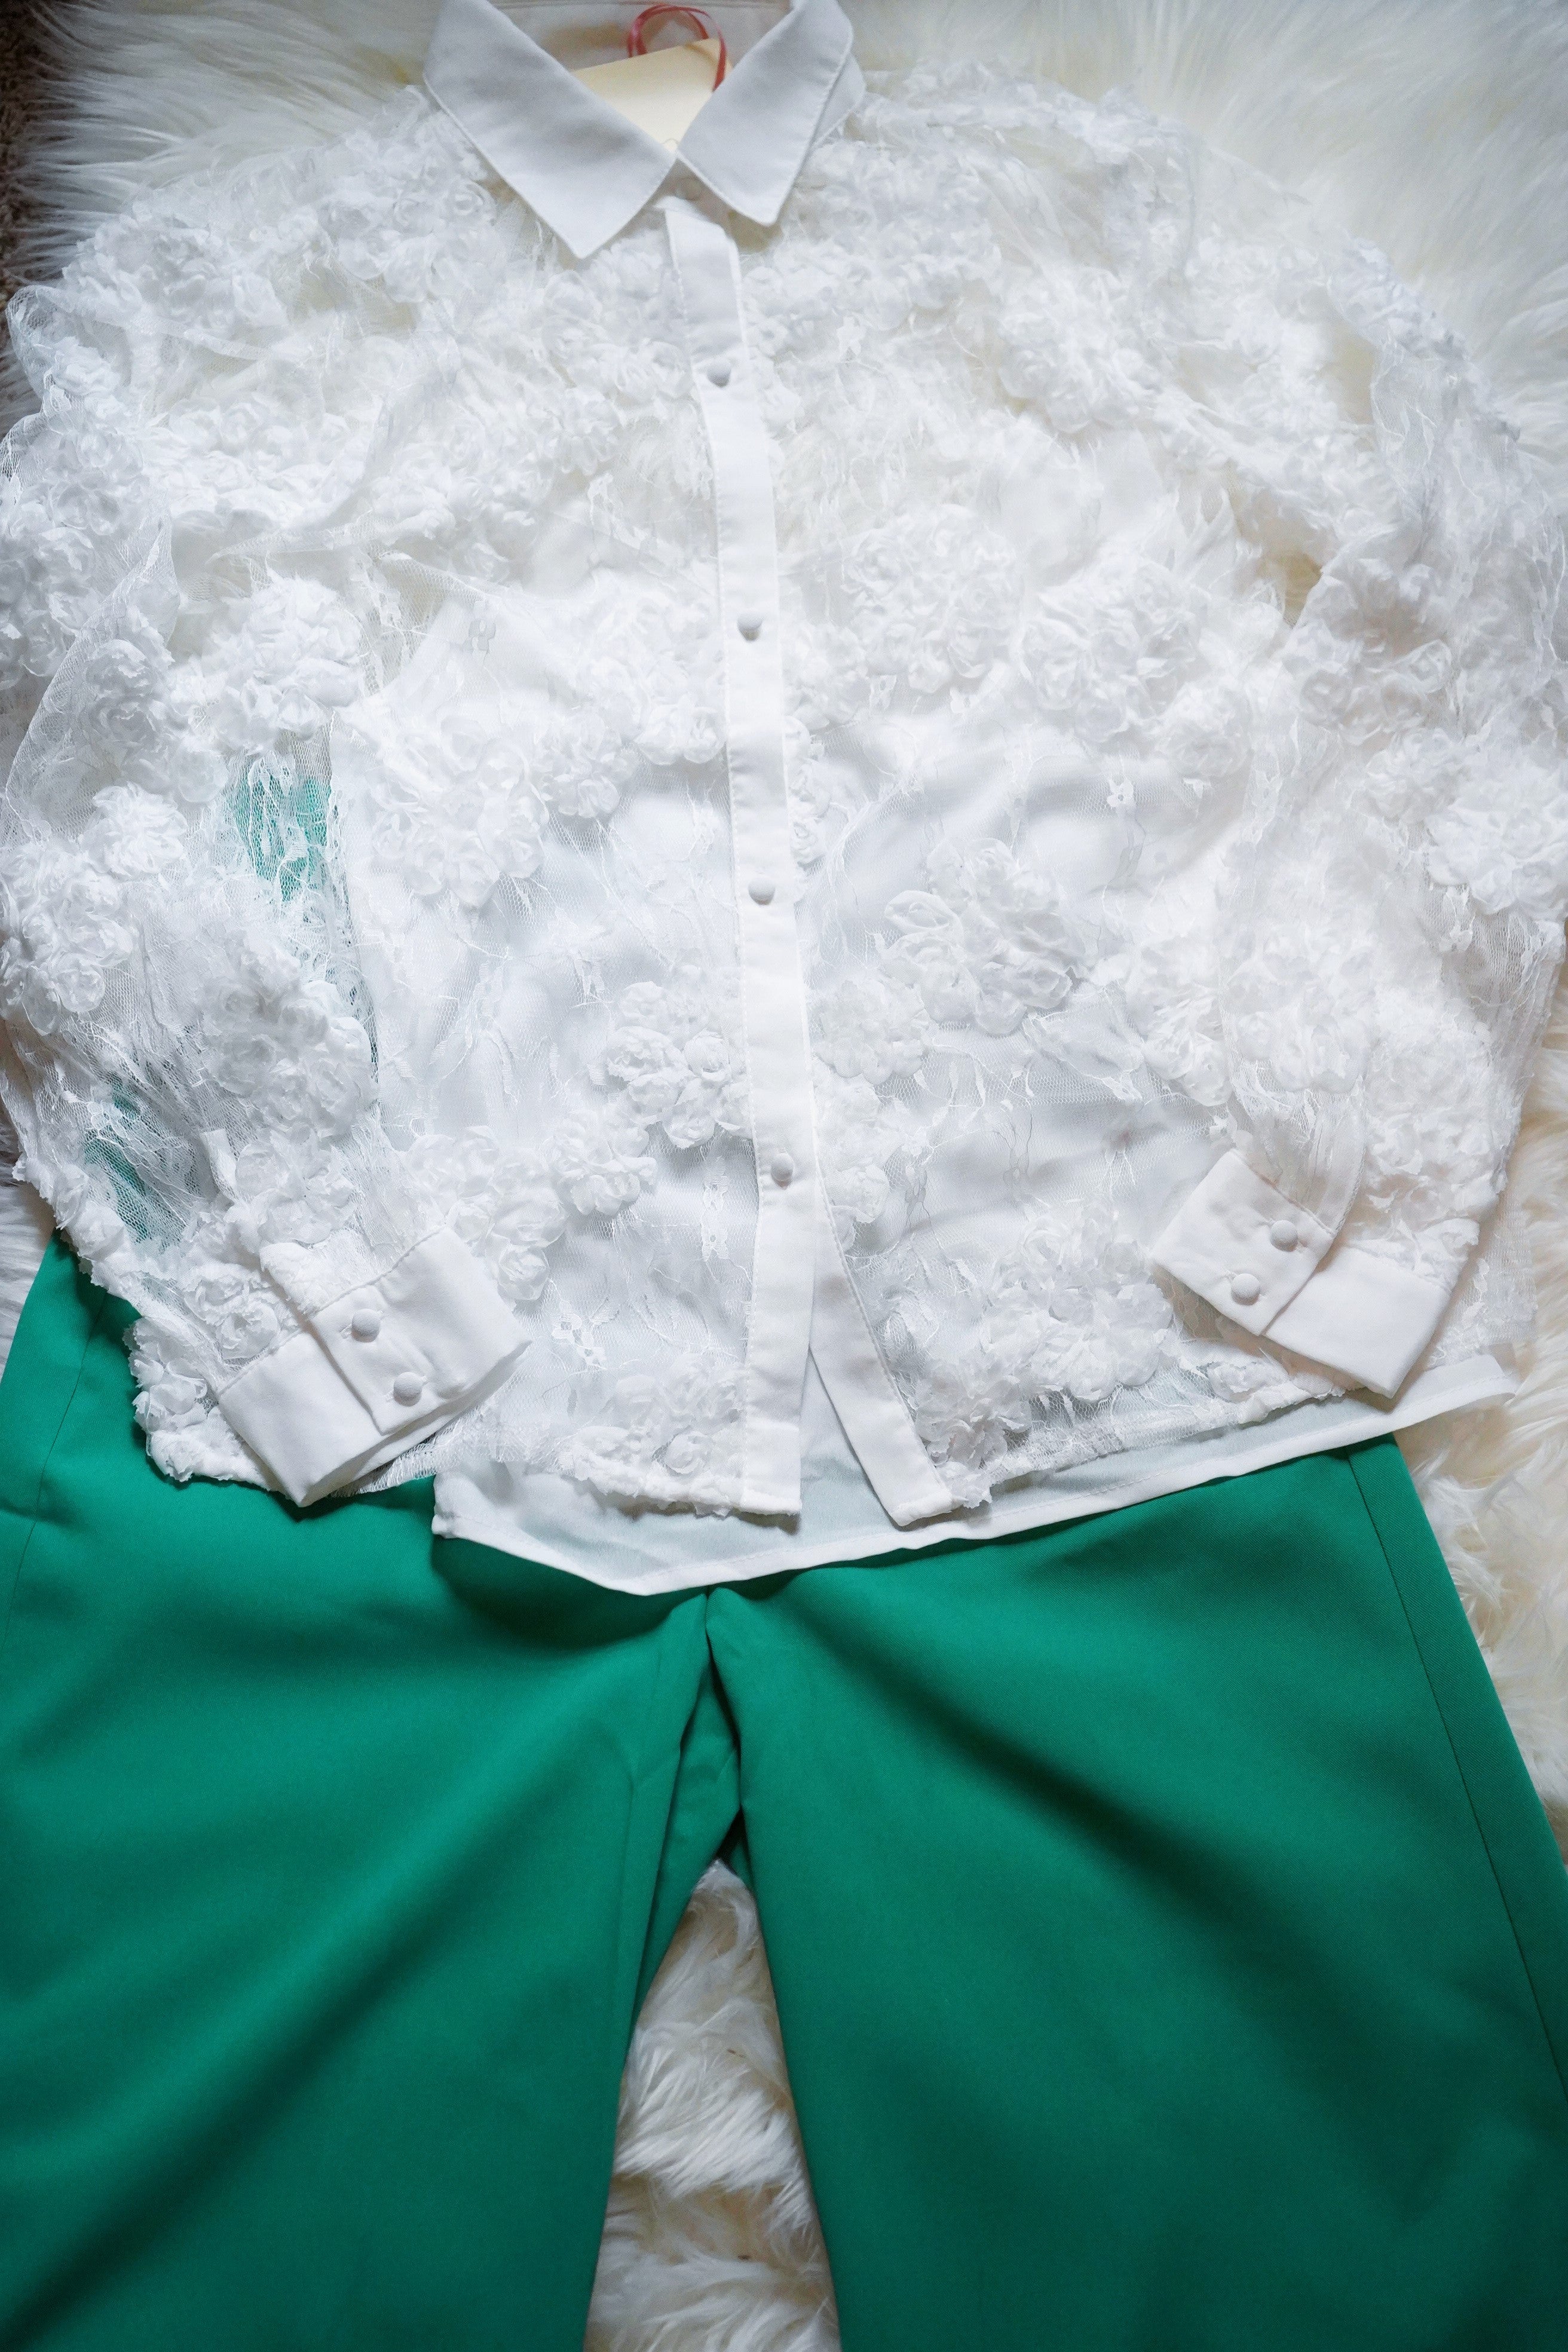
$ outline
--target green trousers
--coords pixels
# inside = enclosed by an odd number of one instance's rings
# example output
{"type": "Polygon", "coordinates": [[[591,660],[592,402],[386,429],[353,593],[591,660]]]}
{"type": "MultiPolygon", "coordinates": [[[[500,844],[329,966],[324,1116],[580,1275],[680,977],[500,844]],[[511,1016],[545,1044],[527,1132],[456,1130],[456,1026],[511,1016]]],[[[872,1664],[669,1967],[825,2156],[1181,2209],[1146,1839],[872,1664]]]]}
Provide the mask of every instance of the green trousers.
{"type": "Polygon", "coordinates": [[[132,1433],[120,1308],[81,1282],[58,1244],[35,1286],[0,1395],[0,2344],[68,2352],[574,2352],[581,2345],[611,2163],[618,2079],[639,2000],[699,1874],[726,1843],[755,1884],[847,2352],[1550,2352],[1568,2342],[1568,1893],[1552,1842],[1395,1447],[1379,1441],[1023,1537],[641,1600],[430,1533],[427,1487],[300,1513],[261,1493],[160,1481],[132,1433]]]}

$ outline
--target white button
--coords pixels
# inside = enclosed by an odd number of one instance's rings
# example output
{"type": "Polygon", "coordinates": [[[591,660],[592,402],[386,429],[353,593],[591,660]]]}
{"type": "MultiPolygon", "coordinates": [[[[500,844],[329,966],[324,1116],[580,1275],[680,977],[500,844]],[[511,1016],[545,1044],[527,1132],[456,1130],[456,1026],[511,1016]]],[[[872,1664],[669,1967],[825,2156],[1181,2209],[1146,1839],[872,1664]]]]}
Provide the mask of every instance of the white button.
{"type": "Polygon", "coordinates": [[[754,640],[760,635],[763,624],[762,615],[752,612],[747,612],[739,615],[737,624],[741,635],[749,641],[754,640]]]}
{"type": "Polygon", "coordinates": [[[366,1342],[374,1341],[379,1335],[382,1324],[381,1316],[374,1307],[360,1307],[353,1312],[350,1326],[351,1333],[355,1339],[366,1342]]]}
{"type": "Polygon", "coordinates": [[[1270,1226],[1268,1238],[1273,1247],[1283,1252],[1289,1252],[1296,1249],[1300,1238],[1297,1229],[1290,1222],[1280,1220],[1270,1226]]]}
{"type": "Polygon", "coordinates": [[[421,1377],[410,1370],[398,1374],[393,1384],[393,1395],[395,1402],[402,1405],[408,1406],[416,1402],[421,1395],[424,1384],[421,1377]]]}
{"type": "Polygon", "coordinates": [[[795,1171],[795,1163],[788,1153],[778,1153],[772,1159],[770,1169],[770,1173],[775,1184],[783,1188],[789,1184],[795,1171]]]}
{"type": "Polygon", "coordinates": [[[716,360],[708,366],[707,373],[709,382],[718,388],[723,388],[729,383],[731,374],[731,363],[722,360],[716,360]]]}
{"type": "Polygon", "coordinates": [[[1261,1285],[1255,1276],[1243,1272],[1231,1277],[1230,1286],[1233,1299],[1244,1307],[1257,1302],[1260,1296],[1261,1285]]]}
{"type": "Polygon", "coordinates": [[[772,878],[760,877],[752,878],[748,885],[748,892],[751,898],[759,906],[765,906],[771,903],[775,894],[775,885],[772,878]]]}

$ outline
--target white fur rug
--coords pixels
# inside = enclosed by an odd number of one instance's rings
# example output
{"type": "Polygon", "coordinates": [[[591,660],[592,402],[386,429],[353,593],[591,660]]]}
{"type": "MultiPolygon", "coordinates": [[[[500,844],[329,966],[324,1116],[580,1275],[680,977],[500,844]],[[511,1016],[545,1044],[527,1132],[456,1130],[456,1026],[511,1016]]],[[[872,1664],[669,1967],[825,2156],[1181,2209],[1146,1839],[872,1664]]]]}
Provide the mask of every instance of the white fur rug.
{"type": "MultiPolygon", "coordinates": [[[[1375,241],[1472,342],[1561,505],[1568,503],[1568,9],[1551,0],[848,0],[868,67],[937,53],[1021,64],[1091,96],[1120,84],[1308,194],[1327,215],[1375,241]]],[[[837,2342],[826,2264],[814,2227],[754,1913],[740,1883],[718,1869],[704,1883],[647,2005],[626,2072],[618,2155],[589,2341],[591,2352],[825,2352],[837,2342]]],[[[193,166],[328,135],[417,73],[436,0],[77,0],[45,26],[60,73],[33,168],[43,215],[27,267],[46,275],[84,227],[141,186],[193,166]]],[[[1539,1336],[1513,1401],[1419,1430],[1405,1444],[1539,1789],[1568,1841],[1568,999],[1548,1039],[1515,1161],[1513,1183],[1532,1233],[1540,1300],[1539,1336]]],[[[0,1219],[0,1292],[24,1284],[39,1245],[27,1204],[14,1193],[0,1219]]]]}

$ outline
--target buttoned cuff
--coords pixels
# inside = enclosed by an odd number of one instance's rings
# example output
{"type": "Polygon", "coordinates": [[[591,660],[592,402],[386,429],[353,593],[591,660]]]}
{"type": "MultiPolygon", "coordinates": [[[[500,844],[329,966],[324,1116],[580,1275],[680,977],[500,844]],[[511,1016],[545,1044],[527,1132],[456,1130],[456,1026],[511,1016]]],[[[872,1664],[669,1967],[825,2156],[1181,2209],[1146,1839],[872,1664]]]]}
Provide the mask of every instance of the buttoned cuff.
{"type": "Polygon", "coordinates": [[[1152,1259],[1244,1328],[1384,1395],[1394,1395],[1429,1343],[1447,1304],[1449,1290],[1380,1256],[1343,1243],[1231,1151],[1210,1171],[1153,1243],[1152,1259]]]}
{"type": "Polygon", "coordinates": [[[295,1503],[307,1505],[370,1473],[439,1428],[497,1387],[525,1344],[524,1335],[482,1265],[454,1234],[445,1227],[427,1236],[383,1273],[357,1283],[301,1318],[302,1328],[280,1348],[248,1368],[217,1397],[224,1415],[295,1503]]]}

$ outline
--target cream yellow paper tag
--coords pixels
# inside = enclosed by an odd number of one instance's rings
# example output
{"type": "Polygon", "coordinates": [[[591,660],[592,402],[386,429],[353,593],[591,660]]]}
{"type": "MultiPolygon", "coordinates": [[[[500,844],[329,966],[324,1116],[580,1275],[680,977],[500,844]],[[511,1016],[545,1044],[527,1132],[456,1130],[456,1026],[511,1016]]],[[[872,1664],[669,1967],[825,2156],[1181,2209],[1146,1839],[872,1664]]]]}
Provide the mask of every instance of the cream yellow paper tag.
{"type": "Polygon", "coordinates": [[[718,39],[710,37],[581,69],[574,78],[671,152],[714,89],[720,53],[718,39]]]}

